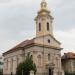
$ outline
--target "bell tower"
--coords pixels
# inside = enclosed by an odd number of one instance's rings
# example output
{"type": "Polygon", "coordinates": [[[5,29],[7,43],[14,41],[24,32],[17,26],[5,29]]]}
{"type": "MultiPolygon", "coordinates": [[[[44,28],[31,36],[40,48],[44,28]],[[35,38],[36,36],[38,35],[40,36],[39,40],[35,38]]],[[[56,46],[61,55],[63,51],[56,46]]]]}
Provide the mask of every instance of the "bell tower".
{"type": "Polygon", "coordinates": [[[41,7],[37,14],[36,19],[35,17],[36,25],[36,37],[43,36],[49,34],[53,36],[53,32],[52,25],[53,18],[50,14],[50,12],[47,7],[47,4],[45,0],[42,0],[41,5],[41,7]]]}

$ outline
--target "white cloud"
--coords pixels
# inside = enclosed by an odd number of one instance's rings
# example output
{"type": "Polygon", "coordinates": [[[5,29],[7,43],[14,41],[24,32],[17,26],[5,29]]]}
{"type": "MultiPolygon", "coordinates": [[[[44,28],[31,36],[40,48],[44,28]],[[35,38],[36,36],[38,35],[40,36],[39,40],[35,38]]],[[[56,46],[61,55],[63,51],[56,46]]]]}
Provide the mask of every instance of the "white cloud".
{"type": "MultiPolygon", "coordinates": [[[[0,45],[0,49],[1,53],[5,51],[9,48],[13,47],[16,43],[17,45],[17,42],[21,42],[20,41],[30,37],[34,36],[34,33],[35,29],[34,31],[35,27],[34,29],[35,25],[34,18],[36,14],[40,7],[40,4],[41,0],[0,0],[0,43],[1,41],[0,45]],[[2,50],[4,51],[1,51],[2,50]]],[[[74,16],[75,12],[75,0],[47,0],[48,6],[52,13],[53,16],[54,14],[54,23],[53,23],[57,32],[55,35],[56,37],[57,35],[58,40],[61,41],[62,41],[62,46],[64,49],[63,53],[64,52],[69,50],[73,50],[74,52],[74,48],[75,40],[74,42],[75,36],[74,37],[75,29],[75,14],[74,16]]]]}
{"type": "Polygon", "coordinates": [[[54,0],[47,0],[48,4],[49,4],[54,7],[54,6],[58,6],[63,3],[63,0],[56,0],[58,1],[54,0]]]}
{"type": "Polygon", "coordinates": [[[17,46],[15,45],[21,42],[22,41],[16,40],[12,40],[8,39],[10,40],[6,39],[1,41],[0,39],[0,43],[1,42],[3,46],[0,45],[1,50],[0,48],[0,54],[5,52],[12,48],[12,47],[17,46]]]}
{"type": "Polygon", "coordinates": [[[64,48],[62,52],[75,52],[75,29],[71,29],[73,30],[63,31],[56,31],[55,35],[59,40],[60,42],[61,40],[61,46],[64,48]]]}

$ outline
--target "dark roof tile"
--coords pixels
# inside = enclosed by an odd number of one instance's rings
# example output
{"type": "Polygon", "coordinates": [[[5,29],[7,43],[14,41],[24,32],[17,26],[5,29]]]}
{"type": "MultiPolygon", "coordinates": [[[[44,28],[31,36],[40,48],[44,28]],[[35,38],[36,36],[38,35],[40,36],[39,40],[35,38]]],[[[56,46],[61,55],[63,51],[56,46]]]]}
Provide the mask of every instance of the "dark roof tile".
{"type": "Polygon", "coordinates": [[[75,53],[69,52],[68,53],[64,53],[64,56],[63,54],[62,59],[75,59],[75,53]]]}

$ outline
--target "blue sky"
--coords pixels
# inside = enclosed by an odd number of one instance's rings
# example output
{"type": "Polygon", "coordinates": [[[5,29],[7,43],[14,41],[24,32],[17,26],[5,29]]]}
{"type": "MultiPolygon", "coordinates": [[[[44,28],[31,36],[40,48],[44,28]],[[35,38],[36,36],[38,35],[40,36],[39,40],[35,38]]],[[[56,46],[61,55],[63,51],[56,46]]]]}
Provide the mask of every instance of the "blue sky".
{"type": "MultiPolygon", "coordinates": [[[[0,0],[0,54],[8,50],[17,44],[24,40],[32,38],[35,36],[35,23],[34,19],[37,14],[37,13],[40,8],[40,4],[41,0],[0,0]]],[[[46,0],[48,4],[48,8],[51,12],[51,13],[54,18],[53,25],[53,31],[56,38],[62,43],[61,47],[64,48],[62,52],[62,53],[67,52],[73,52],[71,51],[75,52],[75,0],[46,0]]]]}

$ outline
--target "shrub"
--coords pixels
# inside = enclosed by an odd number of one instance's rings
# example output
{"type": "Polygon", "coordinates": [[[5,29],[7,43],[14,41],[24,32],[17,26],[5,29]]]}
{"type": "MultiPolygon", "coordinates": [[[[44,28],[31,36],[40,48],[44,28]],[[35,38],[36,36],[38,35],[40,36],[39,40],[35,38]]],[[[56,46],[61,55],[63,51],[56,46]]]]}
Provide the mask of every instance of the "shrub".
{"type": "Polygon", "coordinates": [[[28,54],[25,61],[19,64],[17,68],[16,74],[19,75],[29,75],[31,70],[35,71],[33,72],[36,73],[37,69],[36,71],[36,66],[32,59],[32,55],[31,57],[30,54],[28,54]]]}

